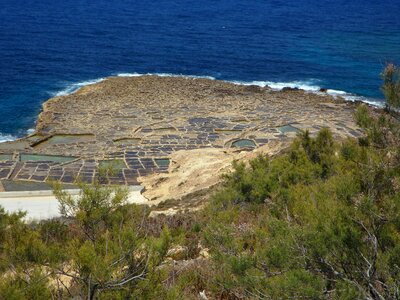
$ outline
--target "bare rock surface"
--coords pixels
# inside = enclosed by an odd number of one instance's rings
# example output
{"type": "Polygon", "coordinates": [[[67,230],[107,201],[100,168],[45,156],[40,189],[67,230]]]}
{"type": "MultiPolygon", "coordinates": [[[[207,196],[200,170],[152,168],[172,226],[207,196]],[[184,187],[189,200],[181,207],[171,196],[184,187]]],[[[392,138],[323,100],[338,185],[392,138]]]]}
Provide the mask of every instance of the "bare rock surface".
{"type": "MultiPolygon", "coordinates": [[[[271,143],[256,149],[250,152],[231,149],[218,149],[212,148],[206,149],[184,150],[176,152],[171,155],[171,164],[167,173],[157,173],[139,178],[139,180],[145,188],[143,196],[149,200],[149,203],[156,205],[162,202],[170,199],[181,200],[186,196],[192,194],[208,189],[221,181],[222,174],[229,172],[232,168],[232,160],[247,161],[255,157],[259,154],[274,156],[287,146],[287,143],[279,141],[272,141],[271,143]]],[[[177,202],[177,206],[182,207],[181,203],[177,202]]]]}

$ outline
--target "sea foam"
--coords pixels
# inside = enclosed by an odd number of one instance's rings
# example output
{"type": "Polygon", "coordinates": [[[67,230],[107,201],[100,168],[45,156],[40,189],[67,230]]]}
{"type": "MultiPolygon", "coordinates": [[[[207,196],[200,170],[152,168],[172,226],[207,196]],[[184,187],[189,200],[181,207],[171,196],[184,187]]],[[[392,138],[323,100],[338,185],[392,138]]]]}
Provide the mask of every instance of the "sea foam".
{"type": "Polygon", "coordinates": [[[0,143],[3,142],[12,141],[16,139],[16,137],[11,135],[5,134],[1,134],[0,132],[0,143]]]}
{"type": "MultiPolygon", "coordinates": [[[[305,91],[322,95],[324,94],[321,90],[322,87],[318,85],[318,80],[308,80],[306,81],[278,82],[266,81],[252,81],[248,82],[244,81],[231,81],[232,83],[244,85],[256,85],[262,87],[268,86],[274,90],[281,90],[288,87],[301,89],[305,91]]],[[[385,103],[376,99],[369,98],[339,90],[331,89],[327,89],[325,93],[328,94],[334,97],[341,97],[348,101],[354,102],[359,101],[364,102],[377,107],[383,107],[385,103]]]]}
{"type": "Polygon", "coordinates": [[[168,77],[186,78],[201,79],[205,79],[216,80],[216,78],[211,76],[204,76],[188,75],[182,74],[162,73],[142,73],[144,74],[138,73],[117,73],[119,74],[115,74],[115,76],[120,77],[132,77],[149,76],[168,77]]]}
{"type": "Polygon", "coordinates": [[[300,81],[284,82],[262,81],[230,81],[233,83],[243,85],[256,85],[261,87],[265,87],[267,86],[275,90],[280,90],[287,87],[291,88],[295,88],[302,89],[308,91],[316,92],[319,91],[320,87],[316,85],[315,85],[314,81],[309,80],[307,81],[300,81]]]}
{"type": "Polygon", "coordinates": [[[66,87],[59,91],[51,94],[54,96],[64,96],[72,94],[78,90],[82,87],[98,83],[106,79],[107,78],[99,78],[97,79],[89,80],[76,83],[67,84],[66,87]]]}
{"type": "MultiPolygon", "coordinates": [[[[4,134],[0,133],[0,143],[4,142],[13,141],[21,137],[18,136],[16,136],[9,134],[4,134]]],[[[34,133],[35,131],[35,129],[31,128],[27,130],[26,133],[27,134],[29,135],[34,133]]]]}

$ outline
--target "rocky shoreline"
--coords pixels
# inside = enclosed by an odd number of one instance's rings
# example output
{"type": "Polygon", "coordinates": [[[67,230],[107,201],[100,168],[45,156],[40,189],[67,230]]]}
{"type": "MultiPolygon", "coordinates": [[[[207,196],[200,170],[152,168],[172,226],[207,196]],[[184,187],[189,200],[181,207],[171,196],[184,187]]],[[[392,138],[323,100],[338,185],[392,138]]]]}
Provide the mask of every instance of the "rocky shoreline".
{"type": "MultiPolygon", "coordinates": [[[[238,85],[218,80],[172,77],[142,76],[138,77],[111,77],[99,83],[83,87],[71,95],[52,98],[43,104],[34,133],[18,141],[0,143],[0,180],[42,182],[57,180],[70,185],[77,179],[90,183],[98,176],[98,167],[112,164],[118,172],[107,179],[112,184],[136,185],[158,175],[168,176],[170,170],[180,164],[179,159],[186,161],[191,155],[201,169],[201,150],[218,152],[217,158],[204,157],[204,166],[208,166],[208,171],[215,173],[212,166],[206,163],[207,159],[222,159],[226,167],[239,153],[250,153],[264,149],[268,152],[269,145],[286,144],[301,130],[308,130],[313,134],[323,127],[329,127],[337,138],[356,137],[363,134],[353,121],[354,104],[323,93],[315,94],[296,89],[286,88],[279,92],[266,87],[238,85]]],[[[184,174],[185,170],[181,169],[183,180],[189,179],[196,185],[193,173],[184,174]]],[[[218,179],[212,178],[203,188],[218,179]]]]}

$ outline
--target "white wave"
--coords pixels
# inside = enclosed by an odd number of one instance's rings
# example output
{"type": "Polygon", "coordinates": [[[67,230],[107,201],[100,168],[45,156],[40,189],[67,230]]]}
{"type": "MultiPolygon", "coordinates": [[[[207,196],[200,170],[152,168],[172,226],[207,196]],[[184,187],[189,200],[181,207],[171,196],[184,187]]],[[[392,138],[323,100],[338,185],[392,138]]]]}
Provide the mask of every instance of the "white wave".
{"type": "Polygon", "coordinates": [[[348,93],[344,91],[331,89],[327,89],[326,93],[334,97],[341,97],[348,101],[355,102],[355,101],[359,101],[364,102],[377,107],[383,107],[384,105],[385,104],[377,99],[368,98],[363,96],[356,95],[351,93],[348,93]]]}
{"type": "Polygon", "coordinates": [[[114,76],[121,77],[132,77],[149,76],[168,77],[188,78],[199,79],[205,79],[216,80],[216,78],[211,76],[206,76],[186,75],[182,74],[162,73],[118,73],[114,76]]]}
{"type": "Polygon", "coordinates": [[[346,93],[343,95],[341,95],[345,100],[353,102],[360,101],[371,105],[377,107],[382,108],[385,106],[385,102],[381,101],[380,101],[377,99],[369,98],[352,94],[346,93]]]}
{"type": "Polygon", "coordinates": [[[275,90],[280,90],[287,87],[292,88],[296,88],[312,92],[316,92],[320,90],[320,87],[317,85],[315,80],[309,80],[307,81],[301,81],[283,82],[261,81],[248,81],[250,82],[242,81],[230,81],[233,83],[243,85],[256,85],[261,87],[265,87],[267,86],[275,90]]]}
{"type": "MultiPolygon", "coordinates": [[[[249,82],[241,81],[230,81],[233,83],[243,85],[256,85],[262,87],[269,87],[275,90],[281,90],[288,87],[301,89],[308,92],[316,93],[321,95],[325,94],[321,90],[321,86],[317,85],[317,80],[310,80],[306,81],[281,82],[263,81],[253,81],[249,82]]],[[[354,102],[356,101],[360,101],[379,107],[383,107],[385,104],[377,99],[373,99],[357,95],[343,91],[339,90],[331,89],[327,89],[325,93],[335,97],[341,97],[348,101],[354,102]]]]}
{"type": "MultiPolygon", "coordinates": [[[[20,138],[22,137],[20,136],[16,136],[8,134],[4,134],[0,133],[0,143],[11,141],[14,141],[20,138]]],[[[31,128],[26,131],[26,134],[30,135],[31,134],[35,132],[35,129],[31,128]]]]}
{"type": "Polygon", "coordinates": [[[69,84],[62,90],[52,94],[54,95],[52,96],[64,96],[69,95],[75,92],[82,87],[98,83],[106,79],[107,78],[99,78],[97,79],[89,80],[76,83],[69,84]]]}
{"type": "Polygon", "coordinates": [[[11,135],[5,134],[1,134],[0,132],[0,143],[10,141],[12,141],[16,139],[17,138],[11,135]]]}

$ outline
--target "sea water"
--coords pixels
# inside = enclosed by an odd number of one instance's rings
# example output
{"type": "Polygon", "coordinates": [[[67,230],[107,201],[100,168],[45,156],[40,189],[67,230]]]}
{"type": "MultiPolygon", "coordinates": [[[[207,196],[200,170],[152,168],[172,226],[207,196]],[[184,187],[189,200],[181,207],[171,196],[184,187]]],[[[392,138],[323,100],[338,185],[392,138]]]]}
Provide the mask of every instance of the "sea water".
{"type": "Polygon", "coordinates": [[[278,89],[286,86],[297,87],[312,91],[327,87],[329,93],[344,96],[350,100],[359,99],[379,104],[382,99],[379,75],[386,62],[400,62],[400,0],[312,0],[283,1],[279,0],[201,0],[160,0],[156,1],[102,0],[91,1],[73,0],[0,0],[0,140],[10,140],[25,134],[34,124],[43,102],[50,97],[66,95],[85,85],[95,83],[108,76],[117,75],[137,76],[141,74],[188,75],[227,80],[242,84],[268,85],[278,89]]]}

